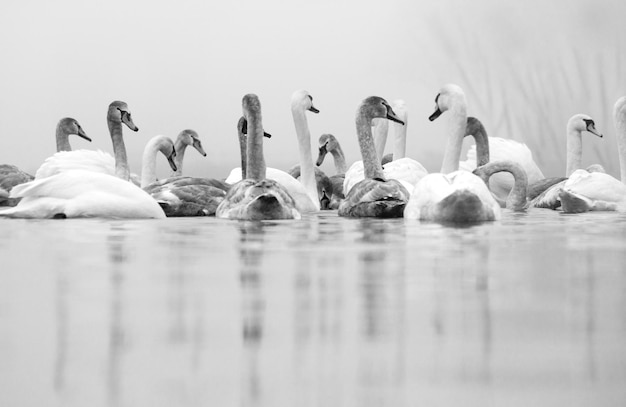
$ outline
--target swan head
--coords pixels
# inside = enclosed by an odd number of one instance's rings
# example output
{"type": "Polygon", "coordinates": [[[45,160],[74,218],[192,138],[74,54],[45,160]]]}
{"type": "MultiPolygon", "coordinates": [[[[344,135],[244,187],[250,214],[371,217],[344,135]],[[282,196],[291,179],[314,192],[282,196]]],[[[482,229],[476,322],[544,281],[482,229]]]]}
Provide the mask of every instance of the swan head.
{"type": "Polygon", "coordinates": [[[292,98],[291,103],[292,109],[300,109],[304,111],[308,110],[314,113],[319,113],[318,109],[314,107],[313,102],[313,98],[308,91],[304,90],[297,90],[292,94],[292,98]]]}
{"type": "MultiPolygon", "coordinates": [[[[238,134],[247,135],[247,122],[246,118],[243,116],[239,119],[237,127],[238,129],[238,134]]],[[[264,137],[271,138],[271,134],[268,133],[264,131],[263,134],[264,137]]]]}
{"type": "Polygon", "coordinates": [[[384,118],[404,125],[404,122],[399,118],[385,99],[377,96],[370,96],[362,101],[357,111],[357,117],[364,117],[369,125],[372,126],[372,119],[377,118],[384,118]]]}
{"type": "Polygon", "coordinates": [[[603,135],[596,129],[594,120],[590,116],[583,114],[576,114],[571,117],[568,121],[567,126],[568,130],[574,130],[580,132],[587,131],[599,137],[603,137],[603,135]]]}
{"type": "Polygon", "coordinates": [[[190,146],[194,147],[203,157],[207,155],[202,146],[201,140],[199,138],[197,132],[191,129],[185,129],[179,133],[177,138],[183,145],[190,146]]]}
{"type": "Polygon", "coordinates": [[[316,164],[318,167],[322,164],[327,153],[336,150],[340,148],[338,142],[335,137],[331,134],[322,134],[318,140],[319,144],[319,152],[316,164]]]}
{"type": "Polygon", "coordinates": [[[134,123],[129,109],[126,103],[122,101],[115,101],[110,104],[107,117],[109,121],[120,123],[124,123],[127,127],[133,131],[138,131],[138,127],[134,123]]]}
{"type": "Polygon", "coordinates": [[[457,106],[466,106],[466,100],[464,92],[458,85],[452,84],[447,84],[441,88],[435,99],[435,111],[429,116],[429,120],[433,121],[446,111],[454,108],[457,106]]]}
{"type": "Polygon", "coordinates": [[[618,124],[623,127],[626,126],[626,96],[621,96],[616,102],[614,106],[614,118],[616,125],[618,124]]]}
{"type": "Polygon", "coordinates": [[[67,117],[60,120],[58,124],[58,128],[62,131],[63,134],[74,134],[91,142],[93,140],[88,137],[80,125],[76,120],[72,118],[67,117]]]}

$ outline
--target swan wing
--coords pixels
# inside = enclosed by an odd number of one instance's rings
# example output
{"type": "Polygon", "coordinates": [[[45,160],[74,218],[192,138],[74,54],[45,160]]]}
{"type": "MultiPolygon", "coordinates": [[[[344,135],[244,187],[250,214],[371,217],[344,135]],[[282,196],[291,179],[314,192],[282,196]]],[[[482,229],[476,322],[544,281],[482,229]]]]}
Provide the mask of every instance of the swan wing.
{"type": "Polygon", "coordinates": [[[98,150],[83,150],[66,151],[58,152],[46,159],[36,172],[35,177],[37,179],[48,177],[65,171],[76,170],[83,170],[96,172],[111,175],[115,174],[115,158],[108,153],[98,150]]]}
{"type": "Polygon", "coordinates": [[[386,178],[400,180],[404,181],[411,185],[411,189],[409,191],[418,183],[421,178],[428,174],[428,171],[417,161],[411,158],[405,157],[389,162],[382,167],[386,178]]]}
{"type": "Polygon", "coordinates": [[[377,179],[371,179],[367,178],[356,184],[348,193],[343,201],[339,204],[338,213],[341,216],[366,217],[401,217],[409,197],[407,189],[398,181],[393,179],[384,181],[377,179]]]}
{"type": "Polygon", "coordinates": [[[172,177],[169,182],[160,182],[150,185],[144,189],[159,203],[168,217],[193,216],[209,216],[214,215],[217,208],[224,198],[227,190],[214,186],[214,184],[221,185],[221,181],[209,179],[188,177],[172,177]]]}
{"type": "Polygon", "coordinates": [[[246,179],[232,186],[216,210],[216,216],[220,218],[247,220],[294,219],[300,219],[301,215],[297,209],[294,201],[282,185],[274,180],[267,179],[260,181],[246,179]]]}

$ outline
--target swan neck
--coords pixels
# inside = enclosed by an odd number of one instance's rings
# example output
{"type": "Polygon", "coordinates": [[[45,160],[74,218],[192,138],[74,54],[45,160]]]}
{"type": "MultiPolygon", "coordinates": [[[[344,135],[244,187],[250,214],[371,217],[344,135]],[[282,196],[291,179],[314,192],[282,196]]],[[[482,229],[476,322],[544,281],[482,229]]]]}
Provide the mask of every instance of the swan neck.
{"type": "Polygon", "coordinates": [[[108,120],[108,125],[112,141],[115,161],[115,174],[117,177],[128,181],[130,177],[130,172],[124,140],[123,139],[122,126],[121,122],[119,122],[108,120]]]}
{"type": "Polygon", "coordinates": [[[188,144],[184,142],[180,139],[177,139],[174,147],[176,152],[176,156],[174,160],[176,167],[176,171],[171,170],[170,176],[174,177],[175,176],[181,176],[183,172],[182,171],[183,164],[185,152],[188,144]]]}
{"type": "Polygon", "coordinates": [[[622,112],[621,114],[616,114],[615,122],[617,143],[619,157],[620,171],[620,177],[622,183],[626,183],[626,112],[622,112]]]}
{"type": "Polygon", "coordinates": [[[484,128],[481,123],[479,128],[473,136],[475,141],[477,157],[477,167],[482,166],[489,163],[490,159],[489,142],[487,134],[484,128]]]}
{"type": "Polygon", "coordinates": [[[337,145],[338,146],[330,151],[333,157],[335,168],[337,174],[345,174],[347,170],[347,166],[345,156],[341,147],[337,145]]]}
{"type": "Polygon", "coordinates": [[[60,122],[56,129],[56,142],[57,152],[66,151],[72,151],[69,141],[69,134],[63,130],[62,125],[61,127],[60,122]]]}
{"type": "Polygon", "coordinates": [[[386,145],[388,134],[389,124],[387,118],[377,118],[372,120],[373,128],[373,135],[375,148],[379,161],[381,161],[384,154],[384,150],[386,145]]]}
{"type": "Polygon", "coordinates": [[[395,122],[391,124],[393,130],[394,138],[393,159],[395,160],[400,159],[406,157],[406,140],[407,134],[408,118],[404,117],[405,124],[403,125],[395,122]]]}
{"type": "Polygon", "coordinates": [[[566,169],[565,176],[570,177],[572,173],[576,170],[581,168],[582,152],[582,140],[581,131],[569,126],[567,130],[566,151],[566,169]]]}
{"type": "Polygon", "coordinates": [[[462,145],[465,133],[467,118],[466,108],[464,104],[459,104],[450,110],[451,114],[451,117],[448,123],[448,137],[441,170],[441,173],[446,174],[456,171],[459,167],[459,162],[461,154],[462,145]]]}
{"type": "Polygon", "coordinates": [[[142,160],[141,185],[141,188],[144,188],[157,180],[156,171],[156,157],[161,145],[161,139],[157,137],[152,139],[147,143],[143,153],[142,160]]]}
{"type": "Polygon", "coordinates": [[[240,160],[241,164],[240,164],[242,180],[247,178],[247,137],[240,128],[238,131],[238,135],[240,151],[240,160]]]}
{"type": "Polygon", "coordinates": [[[525,208],[526,204],[528,182],[526,172],[520,166],[508,161],[498,161],[486,164],[480,168],[479,172],[483,175],[483,179],[488,184],[489,177],[495,173],[505,171],[511,173],[514,178],[514,185],[506,199],[506,208],[518,211],[525,208]]]}
{"type": "Polygon", "coordinates": [[[303,185],[310,199],[316,204],[319,210],[319,199],[317,191],[317,186],[311,148],[311,137],[305,112],[300,106],[292,106],[292,114],[298,141],[301,174],[300,175],[300,181],[303,185]]]}
{"type": "Polygon", "coordinates": [[[364,174],[365,178],[374,178],[385,179],[381,163],[381,160],[377,153],[372,134],[371,125],[371,119],[368,118],[366,114],[358,111],[356,121],[356,127],[359,145],[364,167],[364,174]]]}
{"type": "Polygon", "coordinates": [[[248,127],[247,136],[247,166],[247,178],[248,178],[258,181],[266,179],[266,164],[264,159],[263,146],[263,135],[262,120],[260,111],[254,112],[249,111],[247,114],[248,127]]]}

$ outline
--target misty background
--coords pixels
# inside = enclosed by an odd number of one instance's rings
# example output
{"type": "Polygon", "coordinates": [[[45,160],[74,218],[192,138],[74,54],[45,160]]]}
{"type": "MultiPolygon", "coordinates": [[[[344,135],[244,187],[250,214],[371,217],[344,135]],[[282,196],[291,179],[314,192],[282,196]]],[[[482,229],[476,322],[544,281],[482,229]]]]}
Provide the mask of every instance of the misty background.
{"type": "MultiPolygon", "coordinates": [[[[565,126],[571,114],[588,113],[605,137],[583,136],[583,164],[602,163],[613,176],[619,174],[612,111],[615,100],[626,93],[626,2],[615,0],[538,1],[448,0],[434,2],[393,0],[385,2],[367,0],[265,1],[239,0],[223,2],[189,1],[66,1],[4,0],[0,5],[0,163],[12,163],[33,174],[46,157],[55,152],[55,126],[62,117],[75,117],[94,142],[71,136],[72,147],[113,151],[105,120],[108,104],[115,99],[127,102],[140,132],[124,131],[132,172],[140,173],[142,149],[150,138],[161,133],[174,139],[183,128],[196,129],[208,154],[206,158],[191,149],[185,156],[184,172],[188,175],[223,178],[239,163],[236,126],[244,93],[257,93],[262,103],[264,129],[274,136],[265,143],[266,164],[285,170],[297,163],[298,150],[290,109],[291,92],[301,88],[310,91],[320,115],[308,115],[314,153],[321,133],[333,133],[343,145],[348,164],[360,158],[354,124],[356,106],[369,95],[405,100],[409,113],[407,155],[421,162],[430,171],[439,171],[445,143],[443,119],[430,124],[426,118],[434,109],[434,98],[442,84],[457,83],[467,92],[468,113],[481,119],[490,135],[527,142],[545,175],[563,175],[565,168],[565,126]]],[[[159,176],[169,172],[164,158],[159,160],[159,176]]],[[[327,159],[322,168],[333,174],[332,160],[327,159]]],[[[393,144],[388,138],[387,152],[393,144]]]]}

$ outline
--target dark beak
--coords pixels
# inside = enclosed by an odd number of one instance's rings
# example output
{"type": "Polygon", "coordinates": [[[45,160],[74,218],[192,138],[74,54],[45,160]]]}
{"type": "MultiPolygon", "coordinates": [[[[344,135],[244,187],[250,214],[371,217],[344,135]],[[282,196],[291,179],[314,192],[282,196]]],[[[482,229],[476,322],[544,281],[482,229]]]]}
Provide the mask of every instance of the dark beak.
{"type": "Polygon", "coordinates": [[[271,134],[268,133],[264,131],[263,136],[269,138],[273,137],[271,135],[271,134]]]}
{"type": "MultiPolygon", "coordinates": [[[[193,144],[193,146],[201,155],[206,157],[206,152],[204,151],[200,140],[194,139],[192,146],[193,144]]],[[[174,171],[176,171],[175,169],[174,171]]]]}
{"type": "Polygon", "coordinates": [[[168,162],[170,166],[173,171],[177,171],[177,167],[174,161],[175,156],[176,158],[176,153],[174,149],[173,149],[171,154],[167,157],[168,162]]]}
{"type": "Polygon", "coordinates": [[[316,162],[316,166],[320,166],[322,164],[327,153],[327,151],[326,144],[323,145],[319,147],[319,152],[318,157],[316,162]]]}
{"type": "Polygon", "coordinates": [[[86,135],[86,134],[83,130],[83,129],[79,127],[77,135],[82,138],[86,139],[87,141],[92,142],[92,139],[86,135]]]}
{"type": "Polygon", "coordinates": [[[439,117],[442,113],[438,106],[435,111],[428,117],[429,121],[433,121],[439,117]]]}
{"type": "Polygon", "coordinates": [[[312,112],[317,114],[318,112],[319,114],[319,110],[312,105],[311,106],[308,110],[312,112]]]}
{"type": "Polygon", "coordinates": [[[135,125],[127,111],[123,111],[122,114],[121,118],[122,122],[128,126],[131,130],[136,132],[139,130],[137,126],[135,125]]]}
{"type": "Polygon", "coordinates": [[[389,105],[387,108],[387,114],[386,118],[391,121],[396,122],[402,125],[406,124],[402,121],[402,120],[397,117],[395,113],[391,108],[389,105]]]}
{"type": "Polygon", "coordinates": [[[601,138],[604,136],[599,132],[596,129],[594,125],[595,124],[591,124],[587,126],[587,130],[591,133],[601,138]]]}

